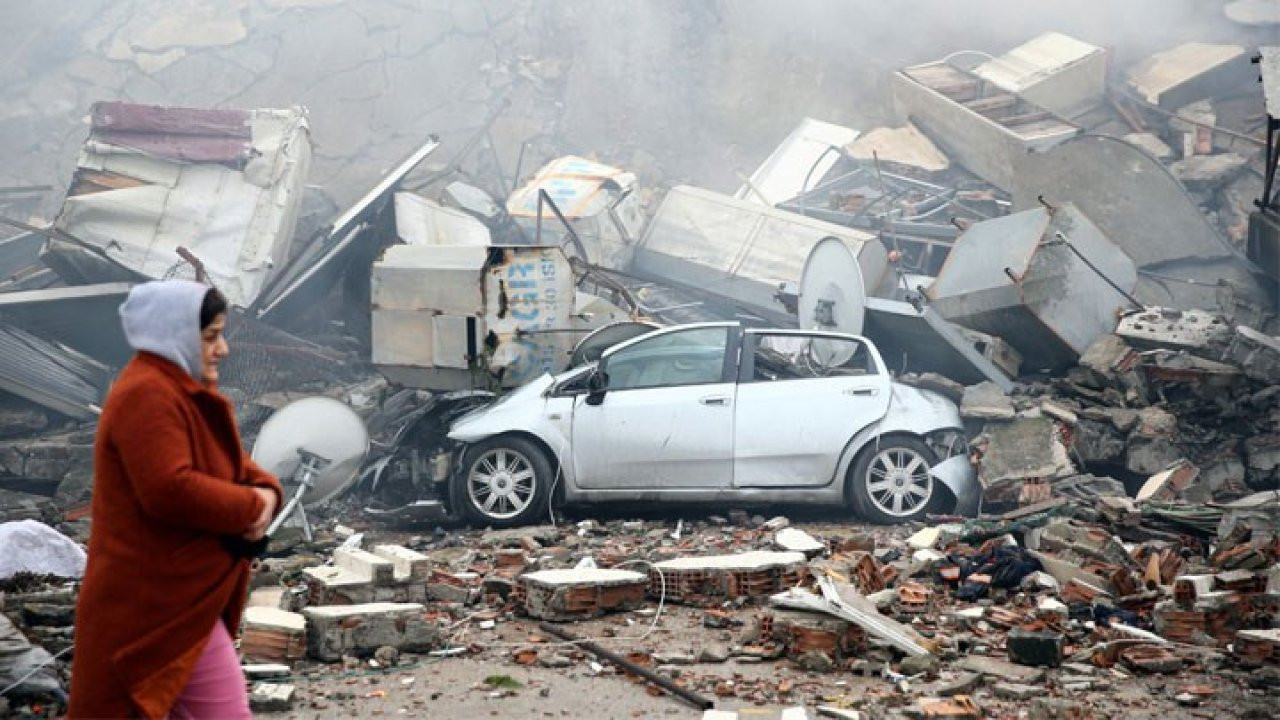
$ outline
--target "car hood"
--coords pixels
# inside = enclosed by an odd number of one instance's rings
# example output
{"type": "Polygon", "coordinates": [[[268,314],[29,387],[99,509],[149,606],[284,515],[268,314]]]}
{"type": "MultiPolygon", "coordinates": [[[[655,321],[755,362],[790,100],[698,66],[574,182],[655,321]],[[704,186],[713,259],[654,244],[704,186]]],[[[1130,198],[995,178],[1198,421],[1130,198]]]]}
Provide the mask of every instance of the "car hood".
{"type": "Polygon", "coordinates": [[[531,405],[539,405],[544,401],[543,394],[556,382],[556,378],[548,374],[544,374],[534,380],[502,396],[492,403],[464,415],[456,420],[450,428],[448,437],[455,440],[470,441],[477,435],[489,434],[486,430],[494,420],[512,414],[526,413],[531,405]]]}

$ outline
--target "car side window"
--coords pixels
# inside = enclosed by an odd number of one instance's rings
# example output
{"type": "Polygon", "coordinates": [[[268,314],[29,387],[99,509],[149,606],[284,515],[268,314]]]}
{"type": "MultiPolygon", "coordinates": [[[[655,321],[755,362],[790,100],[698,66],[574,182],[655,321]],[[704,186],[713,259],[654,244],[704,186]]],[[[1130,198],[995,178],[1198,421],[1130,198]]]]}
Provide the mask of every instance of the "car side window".
{"type": "Polygon", "coordinates": [[[757,334],[753,344],[751,382],[766,382],[786,380],[871,375],[879,373],[877,367],[864,342],[850,338],[786,334],[757,334]]]}
{"type": "Polygon", "coordinates": [[[644,340],[614,353],[605,360],[605,368],[608,378],[607,390],[618,390],[692,385],[716,383],[722,380],[729,337],[729,328],[723,327],[695,328],[668,333],[644,340]]]}

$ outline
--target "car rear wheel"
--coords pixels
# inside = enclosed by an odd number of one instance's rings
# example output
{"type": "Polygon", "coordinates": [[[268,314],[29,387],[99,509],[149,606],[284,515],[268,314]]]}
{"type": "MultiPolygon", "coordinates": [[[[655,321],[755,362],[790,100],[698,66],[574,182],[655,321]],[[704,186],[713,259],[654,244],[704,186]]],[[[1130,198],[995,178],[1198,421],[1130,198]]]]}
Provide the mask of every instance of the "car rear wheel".
{"type": "Polygon", "coordinates": [[[510,527],[528,524],[546,514],[549,486],[553,479],[553,469],[542,449],[530,441],[517,437],[496,437],[473,445],[464,452],[462,466],[452,479],[450,488],[451,504],[471,524],[495,527],[510,527]]]}
{"type": "Polygon", "coordinates": [[[897,524],[921,519],[930,509],[939,495],[937,482],[930,473],[930,469],[936,462],[936,454],[923,442],[913,437],[895,436],[875,441],[861,453],[851,470],[851,498],[855,511],[866,520],[880,524],[897,524]]]}

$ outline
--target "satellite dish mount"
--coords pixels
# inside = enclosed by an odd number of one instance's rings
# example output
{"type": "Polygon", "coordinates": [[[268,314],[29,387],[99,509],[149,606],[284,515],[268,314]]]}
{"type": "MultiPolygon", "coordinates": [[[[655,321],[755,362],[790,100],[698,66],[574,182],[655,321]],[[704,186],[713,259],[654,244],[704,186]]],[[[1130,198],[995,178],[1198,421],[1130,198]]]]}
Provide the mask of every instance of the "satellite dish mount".
{"type": "Polygon", "coordinates": [[[312,541],[312,530],[303,505],[304,496],[314,487],[316,479],[324,469],[333,462],[304,448],[296,448],[300,459],[297,467],[293,474],[292,481],[297,486],[293,495],[266,531],[267,536],[271,536],[291,517],[296,513],[301,524],[304,536],[307,542],[312,541]]]}

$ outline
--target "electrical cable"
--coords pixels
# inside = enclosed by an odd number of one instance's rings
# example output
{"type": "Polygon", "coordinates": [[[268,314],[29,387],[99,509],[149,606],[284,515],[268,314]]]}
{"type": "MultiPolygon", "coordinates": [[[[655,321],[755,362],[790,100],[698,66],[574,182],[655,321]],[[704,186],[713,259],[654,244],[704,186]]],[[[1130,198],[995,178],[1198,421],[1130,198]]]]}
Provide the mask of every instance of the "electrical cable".
{"type": "Polygon", "coordinates": [[[0,691],[0,698],[9,692],[23,684],[27,680],[43,669],[74,648],[74,644],[72,644],[52,656],[48,659],[39,664],[26,674],[7,687],[0,691]]]}

